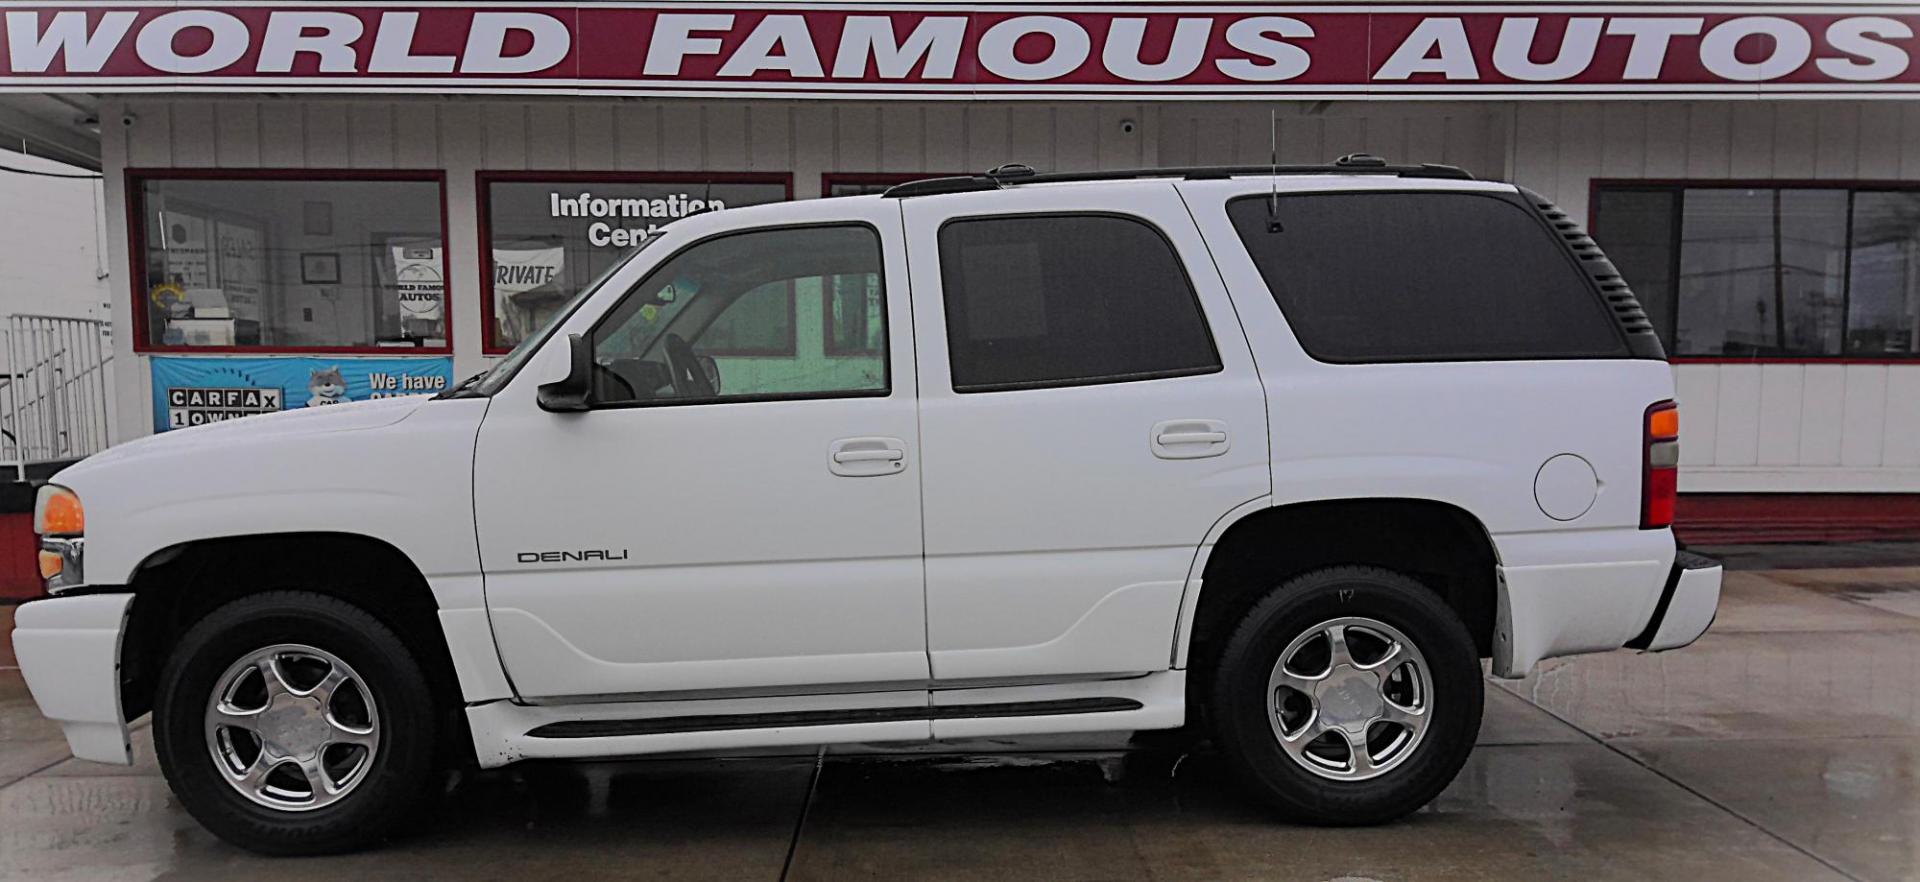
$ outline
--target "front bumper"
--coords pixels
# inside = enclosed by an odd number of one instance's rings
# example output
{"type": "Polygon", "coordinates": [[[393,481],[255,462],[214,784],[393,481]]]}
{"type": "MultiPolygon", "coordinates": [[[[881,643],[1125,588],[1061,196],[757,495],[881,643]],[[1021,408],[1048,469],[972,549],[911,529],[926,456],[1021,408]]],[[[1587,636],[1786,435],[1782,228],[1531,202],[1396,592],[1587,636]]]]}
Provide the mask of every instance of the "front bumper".
{"type": "Polygon", "coordinates": [[[61,724],[72,753],[79,758],[124,765],[131,764],[131,750],[120,698],[119,657],[132,593],[100,593],[42,599],[23,604],[16,610],[13,643],[23,677],[43,715],[61,724]]]}

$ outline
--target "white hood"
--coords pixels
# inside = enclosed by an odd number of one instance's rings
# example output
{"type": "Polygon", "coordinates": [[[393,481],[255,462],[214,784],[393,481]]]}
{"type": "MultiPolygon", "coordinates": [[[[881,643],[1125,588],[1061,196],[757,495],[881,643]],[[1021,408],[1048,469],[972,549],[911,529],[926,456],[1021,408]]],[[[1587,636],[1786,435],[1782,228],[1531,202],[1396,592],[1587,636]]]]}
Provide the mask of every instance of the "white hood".
{"type": "Polygon", "coordinates": [[[95,467],[156,456],[169,457],[209,445],[372,429],[392,425],[407,417],[429,399],[423,395],[410,395],[250,416],[167,432],[117,445],[56,474],[51,481],[57,483],[71,473],[83,473],[95,467]]]}

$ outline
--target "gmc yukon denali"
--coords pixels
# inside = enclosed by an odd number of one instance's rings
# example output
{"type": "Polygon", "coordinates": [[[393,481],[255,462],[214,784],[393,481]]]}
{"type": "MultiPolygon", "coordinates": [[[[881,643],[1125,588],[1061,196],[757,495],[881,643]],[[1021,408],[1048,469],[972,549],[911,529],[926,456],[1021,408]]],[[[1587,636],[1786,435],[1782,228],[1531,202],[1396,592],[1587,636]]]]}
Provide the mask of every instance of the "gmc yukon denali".
{"type": "Polygon", "coordinates": [[[1251,795],[1298,823],[1367,824],[1396,819],[1433,799],[1461,770],[1481,722],[1484,676],[1519,677],[1556,655],[1684,647],[1709,627],[1719,601],[1719,564],[1677,549],[1672,529],[1679,423],[1670,371],[1652,327],[1613,265],[1567,215],[1533,193],[1438,165],[1398,166],[1360,155],[1326,166],[1039,174],[1022,166],[902,185],[885,194],[734,209],[676,221],[582,293],[490,371],[443,393],[252,417],[125,443],[63,470],[41,489],[35,518],[49,595],[17,610],[16,654],[35,699],[83,759],[129,763],[129,722],[149,712],[160,766],[184,807],[216,835],[261,853],[323,853],[375,843],[422,806],[445,768],[676,751],[1188,727],[1209,737],[1251,795]],[[825,350],[735,355],[771,320],[820,323],[825,350]]]}

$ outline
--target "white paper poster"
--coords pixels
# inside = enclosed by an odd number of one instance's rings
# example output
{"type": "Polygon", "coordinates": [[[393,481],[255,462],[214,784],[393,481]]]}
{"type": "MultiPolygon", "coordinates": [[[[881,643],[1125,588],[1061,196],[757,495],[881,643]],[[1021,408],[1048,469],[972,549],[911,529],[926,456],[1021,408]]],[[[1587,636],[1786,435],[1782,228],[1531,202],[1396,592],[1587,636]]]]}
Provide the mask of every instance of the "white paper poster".
{"type": "Polygon", "coordinates": [[[520,296],[530,291],[551,286],[562,275],[565,259],[565,248],[556,246],[543,248],[496,248],[493,253],[495,262],[493,280],[494,312],[504,339],[518,340],[533,329],[544,312],[551,310],[554,298],[539,298],[544,302],[534,303],[520,296]]]}
{"type": "Polygon", "coordinates": [[[215,284],[211,266],[209,224],[204,218],[181,211],[164,211],[159,216],[160,248],[164,256],[164,278],[156,281],[173,283],[185,289],[208,288],[215,284]]]}
{"type": "Polygon", "coordinates": [[[218,283],[223,292],[230,318],[258,322],[261,317],[261,300],[265,271],[265,257],[262,231],[256,227],[218,220],[215,224],[218,254],[218,283]]]}
{"type": "Polygon", "coordinates": [[[558,277],[564,266],[564,248],[556,247],[526,249],[502,248],[493,251],[495,261],[494,290],[499,300],[496,305],[502,305],[512,295],[550,284],[558,277]]]}
{"type": "Polygon", "coordinates": [[[445,284],[442,266],[442,247],[422,245],[397,245],[391,247],[395,272],[395,294],[401,319],[420,321],[437,321],[443,316],[445,284]]]}

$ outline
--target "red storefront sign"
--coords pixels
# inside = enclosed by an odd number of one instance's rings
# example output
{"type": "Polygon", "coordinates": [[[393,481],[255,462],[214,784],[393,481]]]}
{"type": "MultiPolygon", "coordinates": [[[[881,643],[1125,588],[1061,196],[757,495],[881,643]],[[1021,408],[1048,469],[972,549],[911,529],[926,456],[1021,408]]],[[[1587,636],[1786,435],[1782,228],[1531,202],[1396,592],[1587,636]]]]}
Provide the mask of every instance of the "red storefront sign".
{"type": "Polygon", "coordinates": [[[0,1],[0,90],[366,92],[443,92],[898,98],[1329,98],[1377,96],[1447,98],[1544,97],[1920,96],[1920,8],[1907,4],[1790,7],[1757,5],[1217,5],[1162,3],[1146,6],[852,3],[783,5],[684,3],[561,5],[473,3],[433,5],[93,3],[29,4],[0,1]]]}

